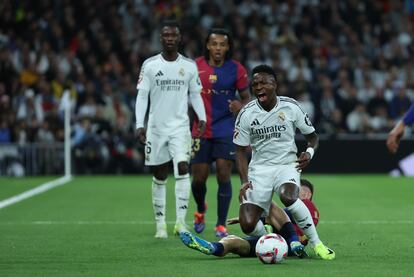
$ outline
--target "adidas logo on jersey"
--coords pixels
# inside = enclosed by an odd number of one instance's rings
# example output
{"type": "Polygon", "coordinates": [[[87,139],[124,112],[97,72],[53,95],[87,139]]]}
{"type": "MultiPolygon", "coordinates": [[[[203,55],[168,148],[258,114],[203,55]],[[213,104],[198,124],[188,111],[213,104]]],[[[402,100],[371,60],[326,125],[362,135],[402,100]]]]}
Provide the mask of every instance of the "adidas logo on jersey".
{"type": "Polygon", "coordinates": [[[158,77],[164,76],[164,75],[161,70],[159,71],[158,72],[155,76],[158,77]]]}
{"type": "Polygon", "coordinates": [[[261,124],[259,122],[258,119],[255,119],[251,124],[250,126],[256,126],[261,124]]]}

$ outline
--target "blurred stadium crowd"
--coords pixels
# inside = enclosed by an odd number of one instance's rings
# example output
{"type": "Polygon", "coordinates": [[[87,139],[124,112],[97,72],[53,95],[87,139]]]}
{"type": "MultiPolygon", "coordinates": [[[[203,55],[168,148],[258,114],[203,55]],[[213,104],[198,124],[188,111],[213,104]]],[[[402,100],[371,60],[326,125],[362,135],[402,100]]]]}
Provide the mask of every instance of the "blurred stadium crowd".
{"type": "Polygon", "coordinates": [[[319,133],[335,136],[341,133],[375,134],[387,132],[414,100],[414,0],[345,0],[341,1],[317,0],[254,1],[250,0],[125,0],[79,1],[57,0],[22,1],[3,0],[0,4],[0,143],[54,142],[63,140],[63,119],[59,107],[63,93],[69,90],[73,103],[73,140],[74,158],[85,164],[90,157],[90,167],[99,161],[101,170],[114,170],[119,167],[125,172],[135,172],[142,161],[134,135],[134,111],[137,77],[143,60],[159,51],[159,24],[163,19],[176,18],[181,23],[183,36],[182,53],[192,58],[201,55],[207,30],[212,27],[227,27],[234,34],[235,50],[234,57],[249,69],[260,63],[272,64],[278,75],[278,93],[296,98],[312,118],[319,133]]]}

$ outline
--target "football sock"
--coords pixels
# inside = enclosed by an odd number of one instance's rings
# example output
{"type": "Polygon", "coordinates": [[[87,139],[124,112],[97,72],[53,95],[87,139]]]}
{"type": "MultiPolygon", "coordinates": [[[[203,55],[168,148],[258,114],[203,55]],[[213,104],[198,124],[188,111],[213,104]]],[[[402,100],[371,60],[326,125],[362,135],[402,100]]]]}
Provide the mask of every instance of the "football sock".
{"type": "Polygon", "coordinates": [[[230,182],[227,182],[223,183],[219,183],[219,186],[217,194],[217,201],[218,205],[217,210],[218,219],[216,225],[221,225],[226,226],[226,221],[229,208],[232,195],[232,187],[230,182]]]}
{"type": "Polygon", "coordinates": [[[167,180],[162,181],[157,179],[153,176],[152,187],[152,200],[155,217],[156,222],[159,223],[165,223],[165,218],[166,196],[166,186],[167,180]]]}
{"type": "Polygon", "coordinates": [[[286,222],[282,227],[280,231],[280,235],[285,238],[289,246],[292,241],[299,241],[299,238],[296,232],[292,223],[293,222],[286,222]]]}
{"type": "Polygon", "coordinates": [[[308,209],[304,203],[299,199],[298,199],[290,206],[286,208],[291,212],[291,213],[296,223],[299,227],[309,239],[309,240],[312,245],[316,245],[317,243],[321,242],[318,236],[315,226],[313,222],[312,217],[308,209]]]}
{"type": "Polygon", "coordinates": [[[223,254],[224,250],[224,245],[219,242],[211,242],[212,246],[213,244],[214,250],[212,254],[213,255],[217,256],[221,256],[223,254]]]}
{"type": "Polygon", "coordinates": [[[252,236],[256,236],[260,237],[266,234],[267,234],[266,230],[262,221],[260,220],[259,220],[256,225],[254,230],[250,233],[246,235],[252,236]]]}
{"type": "Polygon", "coordinates": [[[176,178],[175,190],[176,202],[176,216],[177,222],[185,222],[186,213],[187,213],[189,199],[190,193],[190,181],[189,174],[185,174],[187,175],[180,176],[176,178]]]}
{"type": "Polygon", "coordinates": [[[206,184],[207,183],[201,182],[192,182],[191,186],[194,199],[195,199],[197,206],[197,211],[200,213],[204,213],[205,211],[205,196],[207,191],[206,184]]]}

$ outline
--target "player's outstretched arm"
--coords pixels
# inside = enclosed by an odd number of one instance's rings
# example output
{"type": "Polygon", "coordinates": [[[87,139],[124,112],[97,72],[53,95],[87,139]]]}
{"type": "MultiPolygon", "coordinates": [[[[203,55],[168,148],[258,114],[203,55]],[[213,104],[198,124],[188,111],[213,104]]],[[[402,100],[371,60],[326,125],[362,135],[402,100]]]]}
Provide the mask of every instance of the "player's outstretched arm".
{"type": "Polygon", "coordinates": [[[393,154],[397,152],[399,145],[405,129],[405,125],[403,121],[399,121],[395,127],[389,132],[386,144],[389,151],[389,152],[393,153],[393,154]]]}
{"type": "Polygon", "coordinates": [[[227,224],[230,225],[239,224],[240,220],[239,222],[239,217],[233,217],[235,218],[231,218],[227,219],[227,224]]]}
{"type": "Polygon", "coordinates": [[[393,154],[397,152],[402,136],[403,136],[406,125],[412,124],[414,121],[414,102],[401,120],[399,121],[389,133],[388,136],[386,143],[388,150],[393,154]]]}

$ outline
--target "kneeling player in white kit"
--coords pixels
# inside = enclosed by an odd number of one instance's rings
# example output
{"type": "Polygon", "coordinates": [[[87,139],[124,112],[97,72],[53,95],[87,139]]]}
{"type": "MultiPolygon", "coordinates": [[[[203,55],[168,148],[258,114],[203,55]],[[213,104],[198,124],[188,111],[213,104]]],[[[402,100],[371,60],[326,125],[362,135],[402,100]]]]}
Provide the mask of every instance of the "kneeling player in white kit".
{"type": "Polygon", "coordinates": [[[136,103],[136,126],[138,139],[145,145],[145,164],[153,167],[152,198],[157,230],[155,236],[157,238],[167,238],[167,227],[165,219],[166,209],[166,186],[169,168],[169,161],[173,161],[175,179],[176,211],[176,222],[174,230],[175,235],[186,229],[185,221],[190,193],[189,165],[191,141],[188,113],[188,100],[189,98],[199,120],[198,129],[200,135],[204,132],[206,124],[206,115],[202,99],[200,95],[202,88],[195,62],[182,56],[178,51],[178,47],[181,37],[177,22],[173,21],[165,21],[162,27],[160,37],[162,48],[162,53],[147,59],[142,66],[137,86],[138,92],[136,103]],[[150,103],[147,131],[144,127],[144,120],[148,104],[148,97],[150,97],[150,103]]]}
{"type": "MultiPolygon", "coordinates": [[[[335,253],[321,242],[309,212],[305,205],[299,198],[300,173],[309,163],[318,145],[318,137],[313,126],[307,115],[293,98],[285,97],[279,97],[276,93],[276,76],[272,68],[266,65],[259,65],[252,70],[252,89],[257,99],[246,105],[240,112],[236,121],[233,141],[236,145],[236,161],[242,184],[239,195],[240,207],[239,214],[240,224],[243,232],[251,236],[262,236],[266,233],[263,223],[258,219],[264,214],[268,214],[274,192],[279,196],[281,201],[291,213],[297,224],[303,231],[317,255],[326,260],[334,259],[335,253]],[[297,147],[295,143],[296,127],[304,135],[308,143],[308,148],[297,157],[297,147]],[[252,149],[252,158],[248,166],[246,155],[246,150],[249,145],[252,149]]],[[[300,252],[304,248],[298,248],[294,251],[300,252]]]]}

